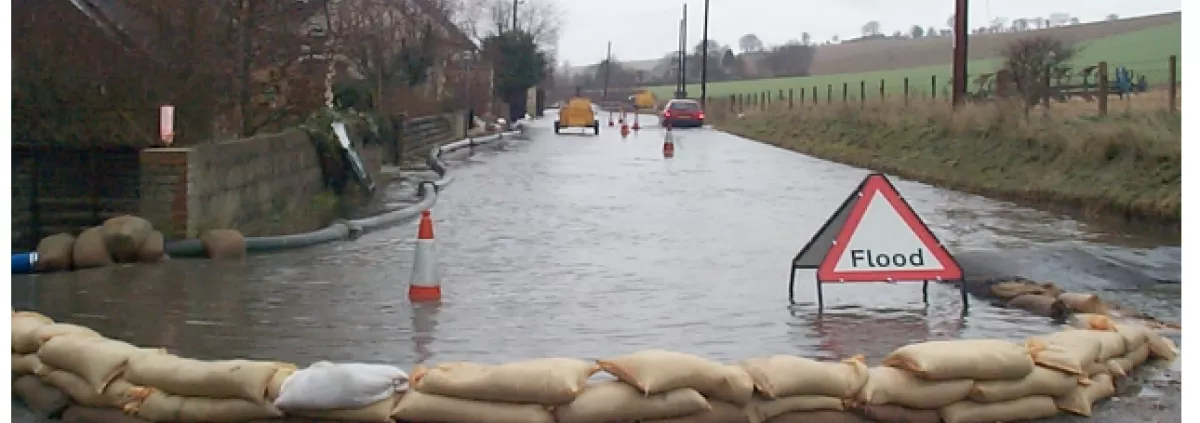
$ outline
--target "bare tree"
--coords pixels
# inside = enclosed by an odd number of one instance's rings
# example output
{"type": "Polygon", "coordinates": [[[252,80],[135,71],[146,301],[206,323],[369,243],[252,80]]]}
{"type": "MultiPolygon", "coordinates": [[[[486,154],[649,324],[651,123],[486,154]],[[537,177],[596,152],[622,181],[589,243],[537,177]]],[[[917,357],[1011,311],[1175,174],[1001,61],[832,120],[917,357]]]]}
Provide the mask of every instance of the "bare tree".
{"type": "Polygon", "coordinates": [[[812,41],[811,36],[809,32],[803,32],[801,38],[801,42],[805,45],[811,45],[812,41]]]}
{"type": "Polygon", "coordinates": [[[999,33],[1004,32],[1004,30],[1008,25],[1008,19],[1003,17],[996,17],[990,22],[989,30],[994,33],[999,33]]]}
{"type": "MultiPolygon", "coordinates": [[[[456,15],[455,21],[466,32],[477,40],[481,40],[491,34],[503,33],[512,29],[513,11],[514,2],[510,0],[446,0],[457,2],[462,9],[456,15]]],[[[560,38],[564,16],[557,3],[552,0],[521,0],[517,6],[517,29],[529,33],[543,50],[554,52],[560,38]]]]}
{"type": "Polygon", "coordinates": [[[1010,82],[1015,85],[1016,93],[1021,98],[1025,114],[1040,101],[1052,93],[1047,90],[1053,81],[1059,79],[1069,71],[1067,64],[1079,52],[1076,48],[1055,37],[1045,36],[1034,36],[1013,41],[1003,48],[1002,55],[1005,61],[1002,69],[1009,81],[999,81],[1004,84],[1010,82]]]}
{"type": "Polygon", "coordinates": [[[765,47],[761,39],[754,34],[750,33],[742,36],[739,40],[738,45],[742,53],[751,53],[764,51],[765,47]]]}
{"type": "Polygon", "coordinates": [[[1029,19],[1025,18],[1019,18],[1013,20],[1011,24],[1012,31],[1016,32],[1020,32],[1029,30],[1030,24],[1029,19]]]}
{"type": "Polygon", "coordinates": [[[861,29],[863,36],[868,36],[877,35],[880,33],[881,25],[878,21],[869,21],[863,25],[861,29]]]}
{"type": "Polygon", "coordinates": [[[1106,21],[1115,21],[1119,19],[1119,16],[1116,14],[1110,14],[1106,16],[1106,21]]]}
{"type": "Polygon", "coordinates": [[[913,25],[908,34],[913,38],[922,38],[924,35],[924,28],[920,25],[913,25]]]}
{"type": "Polygon", "coordinates": [[[1048,16],[1049,25],[1047,26],[1052,27],[1062,26],[1068,24],[1071,18],[1070,14],[1062,13],[1054,13],[1048,16]]]}

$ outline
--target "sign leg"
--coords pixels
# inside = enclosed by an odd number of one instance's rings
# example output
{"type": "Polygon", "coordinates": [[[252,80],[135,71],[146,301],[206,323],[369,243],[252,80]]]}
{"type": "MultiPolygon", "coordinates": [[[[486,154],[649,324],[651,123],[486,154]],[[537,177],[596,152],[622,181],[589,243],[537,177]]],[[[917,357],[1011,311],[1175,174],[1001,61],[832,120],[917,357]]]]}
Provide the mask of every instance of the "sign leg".
{"type": "Polygon", "coordinates": [[[927,280],[925,280],[924,282],[923,280],[922,291],[922,295],[923,303],[927,305],[929,304],[928,297],[928,289],[929,285],[927,280]]]}
{"type": "Polygon", "coordinates": [[[965,315],[969,308],[968,295],[967,288],[967,284],[965,274],[960,282],[960,288],[961,298],[963,309],[963,314],[965,315]]]}
{"type": "Polygon", "coordinates": [[[823,287],[821,282],[819,278],[816,281],[818,313],[820,314],[823,309],[823,287]]]}
{"type": "Polygon", "coordinates": [[[795,305],[794,294],[795,296],[795,286],[796,270],[794,267],[790,267],[789,273],[790,273],[789,287],[788,288],[789,304],[795,305]]]}

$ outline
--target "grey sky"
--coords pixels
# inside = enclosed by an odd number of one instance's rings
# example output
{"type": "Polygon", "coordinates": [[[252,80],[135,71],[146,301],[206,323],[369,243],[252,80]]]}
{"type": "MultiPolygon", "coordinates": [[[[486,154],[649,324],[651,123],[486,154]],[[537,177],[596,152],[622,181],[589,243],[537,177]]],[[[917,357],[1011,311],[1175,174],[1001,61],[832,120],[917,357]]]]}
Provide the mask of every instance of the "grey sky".
{"type": "MultiPolygon", "coordinates": [[[[710,38],[723,44],[735,44],[744,33],[754,32],[768,45],[800,38],[802,32],[808,31],[816,42],[827,40],[835,34],[844,38],[859,37],[863,23],[874,20],[880,21],[884,34],[898,30],[906,31],[914,24],[942,28],[953,11],[954,0],[850,0],[821,2],[794,0],[710,0],[710,38]]],[[[612,40],[614,57],[623,60],[651,59],[660,57],[676,48],[678,25],[682,4],[687,3],[689,8],[688,43],[694,46],[702,37],[703,0],[610,0],[599,2],[576,0],[536,0],[557,3],[565,18],[558,54],[560,61],[570,61],[572,66],[594,63],[603,58],[607,42],[612,40]]],[[[1100,20],[1112,12],[1124,17],[1181,11],[1181,0],[973,0],[970,15],[972,27],[984,26],[994,18],[1045,17],[1052,13],[1067,13],[1085,22],[1100,20]]]]}

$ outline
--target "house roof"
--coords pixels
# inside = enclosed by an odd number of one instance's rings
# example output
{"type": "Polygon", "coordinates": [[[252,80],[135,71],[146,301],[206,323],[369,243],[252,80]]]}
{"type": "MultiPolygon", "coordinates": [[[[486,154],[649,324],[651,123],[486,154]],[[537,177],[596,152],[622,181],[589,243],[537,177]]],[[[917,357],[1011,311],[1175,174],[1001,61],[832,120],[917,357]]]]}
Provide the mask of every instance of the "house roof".
{"type": "Polygon", "coordinates": [[[447,15],[435,4],[433,0],[412,0],[416,5],[420,11],[429,17],[436,23],[446,29],[447,33],[451,37],[450,41],[456,44],[473,49],[477,49],[478,45],[457,25],[451,21],[447,15]]]}

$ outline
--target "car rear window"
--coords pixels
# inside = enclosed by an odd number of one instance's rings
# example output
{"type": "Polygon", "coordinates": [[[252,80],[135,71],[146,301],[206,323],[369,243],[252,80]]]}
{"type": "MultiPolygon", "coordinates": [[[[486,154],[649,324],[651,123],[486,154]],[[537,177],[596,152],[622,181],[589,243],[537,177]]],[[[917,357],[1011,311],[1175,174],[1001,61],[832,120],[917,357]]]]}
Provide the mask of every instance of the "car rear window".
{"type": "Polygon", "coordinates": [[[673,102],[670,106],[670,110],[699,110],[699,104],[694,102],[673,102]]]}

